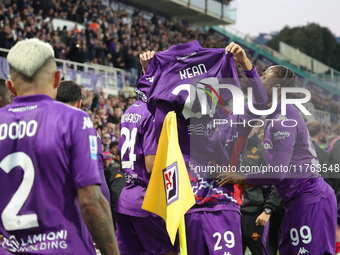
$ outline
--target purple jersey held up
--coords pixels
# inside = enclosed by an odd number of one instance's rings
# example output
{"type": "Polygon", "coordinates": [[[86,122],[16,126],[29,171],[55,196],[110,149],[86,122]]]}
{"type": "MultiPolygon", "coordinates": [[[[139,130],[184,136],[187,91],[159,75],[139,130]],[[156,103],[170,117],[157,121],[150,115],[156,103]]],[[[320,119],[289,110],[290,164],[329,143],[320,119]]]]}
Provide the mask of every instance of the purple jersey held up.
{"type": "Polygon", "coordinates": [[[140,100],[139,100],[129,107],[126,112],[122,115],[120,123],[120,137],[118,143],[118,152],[121,156],[121,161],[122,169],[125,174],[126,180],[126,185],[123,189],[118,200],[116,210],[119,213],[132,216],[143,217],[149,216],[151,213],[142,209],[141,209],[147,187],[149,182],[150,176],[146,169],[144,156],[155,155],[157,150],[157,145],[154,127],[154,118],[148,110],[147,105],[140,100]]]}
{"type": "Polygon", "coordinates": [[[88,231],[81,214],[77,194],[77,189],[94,184],[102,184],[98,169],[97,152],[97,135],[92,125],[90,117],[84,112],[55,101],[46,95],[33,95],[14,98],[13,104],[6,106],[0,110],[0,204],[0,233],[5,236],[5,241],[1,243],[3,248],[16,254],[24,253],[37,254],[93,254],[94,250],[93,245],[88,238],[88,231]]]}
{"type": "MultiPolygon", "coordinates": [[[[245,147],[245,141],[252,128],[240,126],[232,128],[219,126],[211,128],[213,119],[226,119],[239,121],[243,119],[247,121],[252,115],[246,110],[245,116],[230,115],[221,104],[232,97],[230,90],[220,85],[226,83],[240,88],[235,64],[231,54],[226,54],[224,49],[203,49],[196,40],[189,43],[173,46],[167,51],[156,53],[149,63],[146,73],[139,81],[137,85],[139,97],[148,103],[148,107],[155,116],[155,126],[157,137],[159,137],[165,116],[170,111],[174,110],[177,115],[179,142],[190,177],[197,204],[204,210],[220,210],[224,207],[229,206],[234,210],[238,211],[241,203],[241,191],[238,185],[227,185],[219,188],[215,179],[195,173],[196,166],[207,166],[208,164],[239,165],[239,160],[245,147]]],[[[257,110],[266,106],[267,96],[262,83],[254,67],[252,71],[246,72],[247,77],[252,78],[249,82],[254,91],[254,105],[257,110]]]]}

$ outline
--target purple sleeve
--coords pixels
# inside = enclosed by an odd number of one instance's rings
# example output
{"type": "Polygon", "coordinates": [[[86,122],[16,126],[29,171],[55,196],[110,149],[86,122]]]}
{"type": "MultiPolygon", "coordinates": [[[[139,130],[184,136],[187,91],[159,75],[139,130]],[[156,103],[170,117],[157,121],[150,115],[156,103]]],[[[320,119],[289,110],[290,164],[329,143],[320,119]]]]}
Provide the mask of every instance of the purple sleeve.
{"type": "MultiPolygon", "coordinates": [[[[297,129],[290,127],[284,127],[278,123],[274,125],[272,136],[273,146],[270,153],[270,157],[271,158],[267,157],[267,162],[268,170],[270,166],[288,167],[289,169],[292,156],[297,136],[297,129]]],[[[283,171],[279,171],[277,172],[273,171],[263,173],[261,172],[248,174],[245,180],[249,183],[258,184],[258,185],[271,184],[277,182],[281,182],[285,177],[287,173],[283,171]]]]}
{"type": "Polygon", "coordinates": [[[157,143],[155,129],[155,120],[154,116],[152,116],[148,118],[145,123],[144,130],[143,135],[144,133],[143,142],[143,153],[145,156],[150,155],[155,155],[157,150],[157,143]]]}
{"type": "Polygon", "coordinates": [[[91,127],[86,127],[82,122],[90,121],[90,117],[85,113],[79,111],[73,115],[73,123],[71,133],[71,139],[72,143],[70,151],[71,157],[71,170],[73,177],[74,182],[76,189],[95,184],[101,184],[101,180],[98,168],[98,159],[97,135],[96,131],[91,127]]]}
{"type": "MultiPolygon", "coordinates": [[[[266,107],[268,99],[267,93],[261,80],[257,72],[257,71],[256,67],[252,66],[254,67],[249,71],[244,71],[245,74],[248,79],[249,85],[249,87],[253,88],[252,92],[253,92],[252,98],[254,108],[258,110],[264,110],[266,107]]],[[[261,116],[255,114],[251,112],[248,106],[248,104],[245,104],[245,108],[244,115],[239,115],[237,121],[238,122],[243,123],[241,122],[248,123],[249,120],[255,119],[259,119],[261,116]]],[[[240,133],[243,137],[248,137],[248,136],[252,129],[252,126],[248,125],[243,126],[239,124],[238,129],[240,133]]],[[[256,123],[252,123],[253,126],[256,123]]]]}

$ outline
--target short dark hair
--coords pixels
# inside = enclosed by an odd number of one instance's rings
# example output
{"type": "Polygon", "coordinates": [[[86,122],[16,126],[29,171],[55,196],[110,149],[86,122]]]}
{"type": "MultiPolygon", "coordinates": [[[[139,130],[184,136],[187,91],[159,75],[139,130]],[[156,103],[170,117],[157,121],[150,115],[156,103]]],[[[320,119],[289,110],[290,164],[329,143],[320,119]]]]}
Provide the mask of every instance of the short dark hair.
{"type": "Polygon", "coordinates": [[[65,103],[69,103],[74,104],[80,100],[81,98],[82,100],[82,93],[80,85],[79,85],[75,82],[71,80],[63,80],[65,81],[61,81],[59,86],[57,90],[57,93],[56,100],[65,103]]]}
{"type": "Polygon", "coordinates": [[[322,126],[320,122],[316,120],[312,120],[314,121],[310,121],[306,123],[307,128],[311,137],[315,137],[319,135],[322,129],[322,126]]]}
{"type": "Polygon", "coordinates": [[[114,141],[110,143],[109,148],[110,149],[112,149],[114,146],[118,146],[118,141],[114,141]]]}

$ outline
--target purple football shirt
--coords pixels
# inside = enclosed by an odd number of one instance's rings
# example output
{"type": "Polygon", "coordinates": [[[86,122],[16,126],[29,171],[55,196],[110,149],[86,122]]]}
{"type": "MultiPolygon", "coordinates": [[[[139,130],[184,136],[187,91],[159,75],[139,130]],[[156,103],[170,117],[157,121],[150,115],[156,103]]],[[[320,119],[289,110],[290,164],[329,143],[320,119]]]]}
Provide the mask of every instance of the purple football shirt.
{"type": "Polygon", "coordinates": [[[81,214],[77,196],[77,189],[94,184],[102,184],[98,169],[97,152],[97,135],[92,125],[90,117],[82,111],[55,101],[46,95],[33,95],[14,98],[13,104],[6,106],[0,110],[0,204],[0,232],[7,238],[1,245],[6,249],[14,253],[51,254],[91,254],[95,252],[92,244],[88,237],[88,231],[81,214]]]}
{"type": "MultiPolygon", "coordinates": [[[[218,187],[217,182],[212,178],[196,172],[197,166],[209,166],[209,164],[217,164],[238,166],[244,150],[246,139],[251,130],[250,126],[237,125],[232,128],[228,125],[219,125],[213,128],[212,119],[225,119],[229,121],[239,122],[243,120],[247,121],[258,116],[252,115],[246,106],[245,115],[230,115],[220,104],[233,96],[231,92],[219,84],[228,84],[240,88],[233,56],[225,53],[225,49],[205,49],[200,46],[197,41],[185,44],[173,46],[167,51],[156,53],[149,63],[146,73],[137,83],[138,93],[142,100],[148,102],[148,107],[155,116],[155,127],[158,138],[167,112],[174,110],[177,114],[179,143],[187,166],[196,200],[197,205],[194,210],[217,210],[228,207],[233,210],[239,210],[239,206],[242,202],[242,191],[238,185],[229,185],[218,187]]],[[[254,105],[256,109],[264,109],[267,101],[267,94],[255,68],[245,73],[249,80],[249,84],[253,89],[254,105]]]]}
{"type": "Polygon", "coordinates": [[[121,193],[117,203],[116,211],[123,214],[140,217],[145,217],[151,214],[150,212],[141,209],[148,183],[149,183],[150,175],[146,170],[144,157],[150,155],[155,155],[157,150],[157,145],[154,127],[154,118],[148,110],[147,105],[140,100],[136,100],[138,101],[129,107],[126,112],[122,115],[120,123],[120,137],[118,143],[118,152],[121,156],[121,165],[126,178],[126,184],[121,193]]]}
{"type": "Polygon", "coordinates": [[[267,125],[265,133],[264,142],[267,163],[268,167],[279,167],[276,171],[272,171],[264,174],[260,172],[247,175],[246,179],[249,183],[264,184],[269,184],[273,183],[283,201],[285,207],[291,209],[305,205],[318,202],[321,198],[325,198],[334,192],[330,186],[325,182],[317,172],[319,164],[314,146],[305,123],[300,113],[295,107],[288,105],[286,115],[281,115],[281,104],[278,104],[276,111],[272,114],[267,116],[267,125]]]}

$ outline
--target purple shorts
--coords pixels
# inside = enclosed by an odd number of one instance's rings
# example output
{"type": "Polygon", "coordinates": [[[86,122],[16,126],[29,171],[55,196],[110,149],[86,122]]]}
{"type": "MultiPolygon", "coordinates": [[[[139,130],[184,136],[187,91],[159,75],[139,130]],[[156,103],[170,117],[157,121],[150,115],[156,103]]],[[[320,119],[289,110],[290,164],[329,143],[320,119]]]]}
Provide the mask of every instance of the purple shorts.
{"type": "Polygon", "coordinates": [[[178,241],[176,238],[175,246],[172,246],[170,239],[166,230],[166,226],[164,220],[160,217],[155,217],[151,216],[145,217],[138,217],[117,213],[116,215],[117,241],[120,252],[123,255],[145,255],[150,254],[154,255],[165,254],[171,250],[175,252],[179,251],[178,241]]]}
{"type": "Polygon", "coordinates": [[[206,211],[196,212],[185,215],[188,255],[204,255],[208,254],[221,255],[230,255],[243,254],[242,247],[241,225],[240,220],[240,213],[233,211],[222,210],[224,211],[206,211]]]}
{"type": "Polygon", "coordinates": [[[281,225],[281,230],[282,234],[279,249],[280,254],[306,254],[321,255],[327,252],[331,254],[335,253],[336,234],[337,216],[337,204],[335,195],[334,193],[326,198],[322,198],[319,202],[312,204],[303,206],[290,211],[288,209],[286,212],[281,225]]]}

